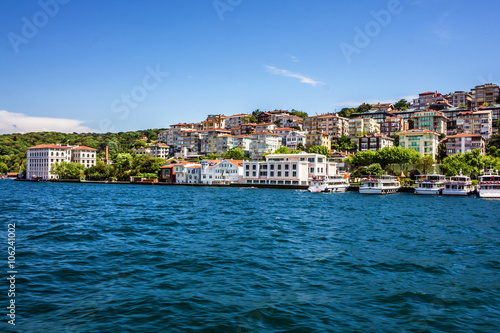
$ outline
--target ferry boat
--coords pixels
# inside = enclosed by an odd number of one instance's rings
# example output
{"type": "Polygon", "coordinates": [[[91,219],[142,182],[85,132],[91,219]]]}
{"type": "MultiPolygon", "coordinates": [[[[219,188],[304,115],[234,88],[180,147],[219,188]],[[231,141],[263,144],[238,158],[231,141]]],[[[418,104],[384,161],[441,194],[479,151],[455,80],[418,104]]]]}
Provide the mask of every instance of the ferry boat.
{"type": "Polygon", "coordinates": [[[348,179],[341,175],[336,175],[334,176],[314,176],[311,180],[310,185],[308,191],[313,193],[328,192],[345,192],[349,186],[348,179]]]}
{"type": "Polygon", "coordinates": [[[481,198],[500,198],[500,177],[497,170],[497,174],[493,174],[493,172],[490,172],[484,175],[478,177],[478,181],[479,186],[478,191],[478,196],[481,198]]]}
{"type": "Polygon", "coordinates": [[[433,195],[437,195],[442,193],[444,187],[445,177],[444,175],[433,174],[431,175],[420,175],[416,176],[416,181],[418,186],[415,190],[415,194],[433,195]]]}
{"type": "Polygon", "coordinates": [[[475,188],[469,176],[465,176],[460,173],[459,175],[451,177],[444,182],[444,188],[442,191],[442,195],[451,195],[466,196],[471,194],[474,192],[475,188]]]}
{"type": "Polygon", "coordinates": [[[361,181],[361,185],[359,189],[359,193],[364,194],[389,194],[396,193],[401,186],[401,185],[397,177],[393,176],[385,175],[380,176],[369,176],[361,181]]]}

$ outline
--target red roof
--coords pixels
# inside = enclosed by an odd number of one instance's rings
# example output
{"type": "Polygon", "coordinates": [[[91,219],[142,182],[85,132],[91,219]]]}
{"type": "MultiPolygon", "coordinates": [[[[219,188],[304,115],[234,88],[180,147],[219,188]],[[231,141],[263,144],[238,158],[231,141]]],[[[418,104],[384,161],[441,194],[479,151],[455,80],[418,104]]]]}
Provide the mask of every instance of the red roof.
{"type": "Polygon", "coordinates": [[[449,138],[467,137],[477,137],[482,138],[482,136],[478,134],[473,134],[465,133],[461,133],[463,134],[459,134],[446,137],[449,138]]]}
{"type": "Polygon", "coordinates": [[[275,136],[280,136],[279,134],[268,132],[260,132],[256,133],[253,133],[252,136],[256,135],[260,135],[265,134],[275,136]]]}
{"type": "Polygon", "coordinates": [[[68,146],[64,146],[53,144],[40,144],[42,145],[33,146],[26,149],[40,149],[44,148],[57,149],[70,149],[72,148],[68,146]]]}
{"type": "Polygon", "coordinates": [[[438,135],[436,132],[431,131],[427,129],[413,129],[402,132],[396,133],[397,135],[408,134],[426,133],[430,133],[438,135]]]}
{"type": "Polygon", "coordinates": [[[74,150],[90,150],[97,151],[97,149],[92,148],[85,146],[79,146],[71,149],[74,150]]]}
{"type": "Polygon", "coordinates": [[[295,130],[295,129],[288,127],[285,127],[281,128],[277,128],[272,131],[287,130],[295,130]]]}

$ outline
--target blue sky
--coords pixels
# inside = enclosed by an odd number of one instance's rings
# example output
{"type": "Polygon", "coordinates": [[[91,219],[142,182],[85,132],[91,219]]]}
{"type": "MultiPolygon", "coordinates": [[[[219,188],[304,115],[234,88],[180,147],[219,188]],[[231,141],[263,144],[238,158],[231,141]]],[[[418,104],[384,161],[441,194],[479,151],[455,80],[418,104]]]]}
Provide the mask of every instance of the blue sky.
{"type": "Polygon", "coordinates": [[[42,130],[113,132],[151,128],[165,128],[174,123],[203,121],[207,114],[227,114],[246,113],[254,110],[299,109],[312,115],[339,110],[345,106],[356,106],[364,102],[394,102],[403,97],[413,97],[424,91],[448,92],[471,89],[476,85],[491,82],[500,84],[499,47],[499,22],[500,2],[494,0],[471,2],[462,0],[316,1],[281,0],[133,1],[53,0],[29,1],[3,0],[0,18],[0,133],[23,132],[42,130]],[[360,38],[359,30],[368,36],[360,38]],[[378,22],[373,13],[380,14],[378,22]]]}

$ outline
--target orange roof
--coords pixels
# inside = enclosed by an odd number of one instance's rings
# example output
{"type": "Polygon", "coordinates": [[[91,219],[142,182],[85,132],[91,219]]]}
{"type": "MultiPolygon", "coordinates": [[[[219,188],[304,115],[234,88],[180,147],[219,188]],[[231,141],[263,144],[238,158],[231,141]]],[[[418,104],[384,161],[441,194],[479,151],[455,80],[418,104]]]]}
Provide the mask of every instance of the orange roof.
{"type": "Polygon", "coordinates": [[[252,136],[257,135],[268,134],[266,135],[280,136],[279,134],[268,132],[259,132],[257,133],[253,133],[252,136]]]}
{"type": "Polygon", "coordinates": [[[482,136],[478,134],[473,134],[465,133],[461,133],[463,134],[459,134],[446,137],[449,138],[467,137],[478,137],[482,138],[482,136]]]}
{"type": "Polygon", "coordinates": [[[244,116],[242,117],[249,116],[249,114],[235,114],[237,115],[227,116],[230,117],[241,117],[244,116]]]}
{"type": "Polygon", "coordinates": [[[246,123],[244,124],[240,125],[242,126],[256,126],[259,124],[253,123],[246,123]]]}
{"type": "Polygon", "coordinates": [[[227,160],[227,161],[234,165],[238,167],[241,167],[243,162],[243,160],[234,160],[231,159],[227,160]]]}
{"type": "Polygon", "coordinates": [[[92,150],[97,151],[97,149],[92,148],[85,146],[79,146],[71,149],[74,150],[92,150]]]}
{"type": "Polygon", "coordinates": [[[56,145],[57,144],[40,144],[42,145],[33,146],[26,149],[40,149],[44,148],[55,149],[71,149],[72,147],[56,145]]]}
{"type": "Polygon", "coordinates": [[[287,130],[295,130],[295,129],[288,127],[285,127],[281,128],[277,128],[272,131],[287,130]]]}
{"type": "Polygon", "coordinates": [[[186,166],[186,168],[201,168],[201,165],[192,165],[190,166],[186,166]]]}
{"type": "Polygon", "coordinates": [[[7,172],[8,177],[9,176],[14,176],[19,174],[17,173],[11,172],[7,172]]]}
{"type": "Polygon", "coordinates": [[[257,124],[257,126],[263,126],[276,125],[273,123],[264,123],[260,124],[257,124]]]}
{"type": "Polygon", "coordinates": [[[406,134],[427,133],[438,134],[435,132],[431,131],[427,129],[412,129],[403,132],[395,133],[398,135],[406,134]]]}

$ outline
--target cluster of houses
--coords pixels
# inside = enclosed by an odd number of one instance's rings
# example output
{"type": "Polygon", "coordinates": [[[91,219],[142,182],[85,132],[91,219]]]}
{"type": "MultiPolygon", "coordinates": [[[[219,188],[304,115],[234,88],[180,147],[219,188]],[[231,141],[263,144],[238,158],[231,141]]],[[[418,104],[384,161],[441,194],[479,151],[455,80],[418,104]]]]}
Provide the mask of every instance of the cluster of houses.
{"type": "MultiPolygon", "coordinates": [[[[439,143],[445,141],[448,155],[467,152],[477,148],[484,154],[487,139],[498,132],[500,105],[495,103],[498,99],[500,88],[495,83],[477,86],[470,92],[458,91],[447,96],[437,92],[424,92],[410,103],[410,107],[404,110],[398,110],[390,103],[371,105],[371,109],[362,113],[354,113],[348,118],[332,113],[301,118],[286,110],[277,110],[260,113],[252,123],[250,114],[222,115],[210,115],[201,123],[182,123],[173,125],[159,134],[158,140],[163,146],[162,154],[190,160],[213,154],[221,155],[233,147],[241,148],[251,160],[261,160],[266,153],[271,153],[283,145],[293,149],[318,145],[326,147],[332,154],[332,144],[344,135],[349,136],[357,145],[357,151],[373,150],[394,146],[394,135],[399,136],[399,144],[403,147],[413,149],[422,154],[436,157],[439,143]]],[[[136,152],[141,153],[149,149],[152,154],[158,157],[153,151],[155,145],[148,148],[140,148],[136,152]]]]}

